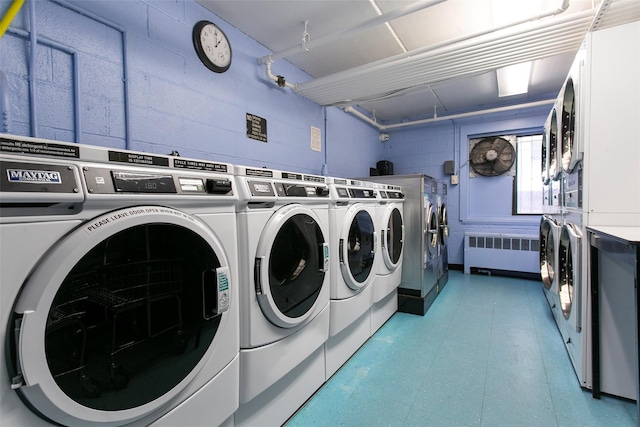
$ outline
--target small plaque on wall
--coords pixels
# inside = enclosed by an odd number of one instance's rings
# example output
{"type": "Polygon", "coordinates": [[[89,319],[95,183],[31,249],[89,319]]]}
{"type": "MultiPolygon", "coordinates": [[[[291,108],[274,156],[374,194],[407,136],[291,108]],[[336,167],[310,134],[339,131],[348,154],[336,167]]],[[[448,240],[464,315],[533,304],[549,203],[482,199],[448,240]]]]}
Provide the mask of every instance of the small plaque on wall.
{"type": "Polygon", "coordinates": [[[313,151],[317,151],[320,152],[321,150],[321,131],[318,127],[311,126],[310,137],[310,147],[313,151]]]}
{"type": "Polygon", "coordinates": [[[247,137],[253,139],[264,142],[267,142],[267,121],[263,118],[252,114],[246,113],[246,119],[247,137]]]}

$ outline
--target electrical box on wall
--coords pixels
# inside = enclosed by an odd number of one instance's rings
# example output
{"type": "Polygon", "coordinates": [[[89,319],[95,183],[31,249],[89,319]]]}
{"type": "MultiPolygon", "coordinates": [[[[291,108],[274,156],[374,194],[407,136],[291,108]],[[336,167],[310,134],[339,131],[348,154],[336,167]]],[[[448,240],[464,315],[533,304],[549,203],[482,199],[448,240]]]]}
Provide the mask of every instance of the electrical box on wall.
{"type": "Polygon", "coordinates": [[[444,164],[444,174],[449,175],[454,175],[455,173],[454,168],[455,170],[455,162],[452,160],[448,161],[445,161],[444,164]]]}

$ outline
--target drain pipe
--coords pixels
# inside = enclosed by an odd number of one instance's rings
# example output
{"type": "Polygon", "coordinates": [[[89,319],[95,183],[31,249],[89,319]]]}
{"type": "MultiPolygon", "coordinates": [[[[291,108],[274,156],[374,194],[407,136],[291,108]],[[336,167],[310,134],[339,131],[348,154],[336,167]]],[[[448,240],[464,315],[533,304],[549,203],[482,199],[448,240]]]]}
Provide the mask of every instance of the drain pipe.
{"type": "Polygon", "coordinates": [[[495,108],[444,116],[437,116],[435,113],[433,118],[410,121],[387,125],[383,125],[359,111],[350,106],[344,108],[344,111],[357,117],[367,123],[377,128],[378,130],[383,131],[405,127],[431,123],[444,120],[450,120],[479,115],[510,111],[518,109],[529,108],[553,104],[556,101],[555,100],[548,100],[532,102],[528,103],[495,108]]]}
{"type": "Polygon", "coordinates": [[[30,52],[28,76],[29,84],[29,91],[31,126],[31,136],[38,138],[38,122],[36,102],[36,78],[35,74],[36,60],[37,36],[36,29],[35,6],[35,0],[30,0],[29,3],[30,27],[30,52]]]}
{"type": "MultiPolygon", "coordinates": [[[[367,20],[352,28],[332,33],[312,41],[305,37],[300,45],[296,45],[277,53],[271,53],[258,59],[258,64],[265,65],[268,78],[278,83],[279,87],[288,87],[293,89],[296,85],[287,83],[284,77],[280,76],[274,76],[270,71],[270,66],[273,62],[300,52],[307,51],[315,47],[350,36],[364,30],[381,24],[410,14],[447,1],[445,0],[422,0],[407,6],[398,8],[386,13],[367,20]]],[[[308,35],[305,28],[305,35],[308,35]]]]}

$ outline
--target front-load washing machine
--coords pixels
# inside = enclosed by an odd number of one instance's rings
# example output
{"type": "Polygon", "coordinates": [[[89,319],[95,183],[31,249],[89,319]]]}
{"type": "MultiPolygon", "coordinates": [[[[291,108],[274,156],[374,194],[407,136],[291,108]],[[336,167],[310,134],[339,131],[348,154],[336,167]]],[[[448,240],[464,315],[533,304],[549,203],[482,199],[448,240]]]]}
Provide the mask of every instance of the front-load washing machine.
{"type": "Polygon", "coordinates": [[[563,323],[560,328],[569,355],[578,378],[582,386],[586,377],[586,364],[582,358],[586,355],[582,347],[583,312],[586,308],[587,299],[586,290],[586,282],[583,278],[582,252],[584,244],[583,239],[583,231],[579,219],[571,217],[581,215],[575,212],[563,226],[560,234],[558,258],[559,262],[558,293],[563,323]]]}
{"type": "MultiPolygon", "coordinates": [[[[0,221],[2,331],[4,343],[0,419],[1,425],[56,425],[79,426],[156,425],[217,425],[229,420],[238,406],[239,380],[239,333],[235,217],[236,194],[233,174],[172,168],[168,157],[2,135],[0,159],[0,189],[3,202],[0,221]],[[141,156],[164,163],[167,167],[138,166],[130,164],[89,162],[83,158],[116,158],[132,160],[141,156]]],[[[230,165],[207,162],[221,171],[233,172],[230,165]]]]}
{"type": "Polygon", "coordinates": [[[558,252],[559,236],[561,225],[556,218],[550,215],[542,215],[540,225],[540,245],[539,249],[540,271],[544,292],[557,324],[559,317],[558,276],[558,252]]]}
{"type": "Polygon", "coordinates": [[[380,257],[374,289],[374,303],[371,309],[371,334],[375,333],[397,310],[397,288],[400,284],[402,279],[402,264],[404,251],[405,229],[403,211],[404,213],[404,196],[401,186],[389,184],[377,184],[382,186],[378,193],[377,217],[378,225],[377,229],[380,230],[380,257]]]}
{"type": "Polygon", "coordinates": [[[378,237],[376,217],[377,191],[372,183],[349,179],[329,178],[329,185],[331,200],[329,211],[331,262],[330,323],[329,338],[325,345],[326,369],[326,378],[331,377],[370,336],[371,326],[371,315],[378,257],[378,237]]]}
{"type": "Polygon", "coordinates": [[[242,425],[282,425],[325,381],[324,345],[329,335],[329,192],[325,177],[239,166],[235,166],[240,201],[237,211],[240,284],[240,406],[234,417],[235,423],[242,425]]]}

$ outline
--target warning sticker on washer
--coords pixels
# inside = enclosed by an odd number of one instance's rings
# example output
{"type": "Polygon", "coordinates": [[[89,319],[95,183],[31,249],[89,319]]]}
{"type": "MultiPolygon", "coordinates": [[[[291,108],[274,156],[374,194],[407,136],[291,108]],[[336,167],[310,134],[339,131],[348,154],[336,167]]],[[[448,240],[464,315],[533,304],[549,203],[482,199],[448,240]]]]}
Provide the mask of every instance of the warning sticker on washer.
{"type": "Polygon", "coordinates": [[[16,139],[0,138],[0,151],[4,152],[28,154],[59,157],[68,158],[79,158],[79,147],[77,146],[63,144],[59,143],[39,142],[16,139]]]}
{"type": "Polygon", "coordinates": [[[160,214],[169,215],[187,220],[196,224],[197,221],[194,217],[184,212],[169,208],[158,206],[142,206],[124,209],[104,215],[86,223],[84,226],[84,230],[90,234],[95,232],[110,225],[124,220],[128,220],[137,217],[147,215],[156,215],[160,214]]]}

